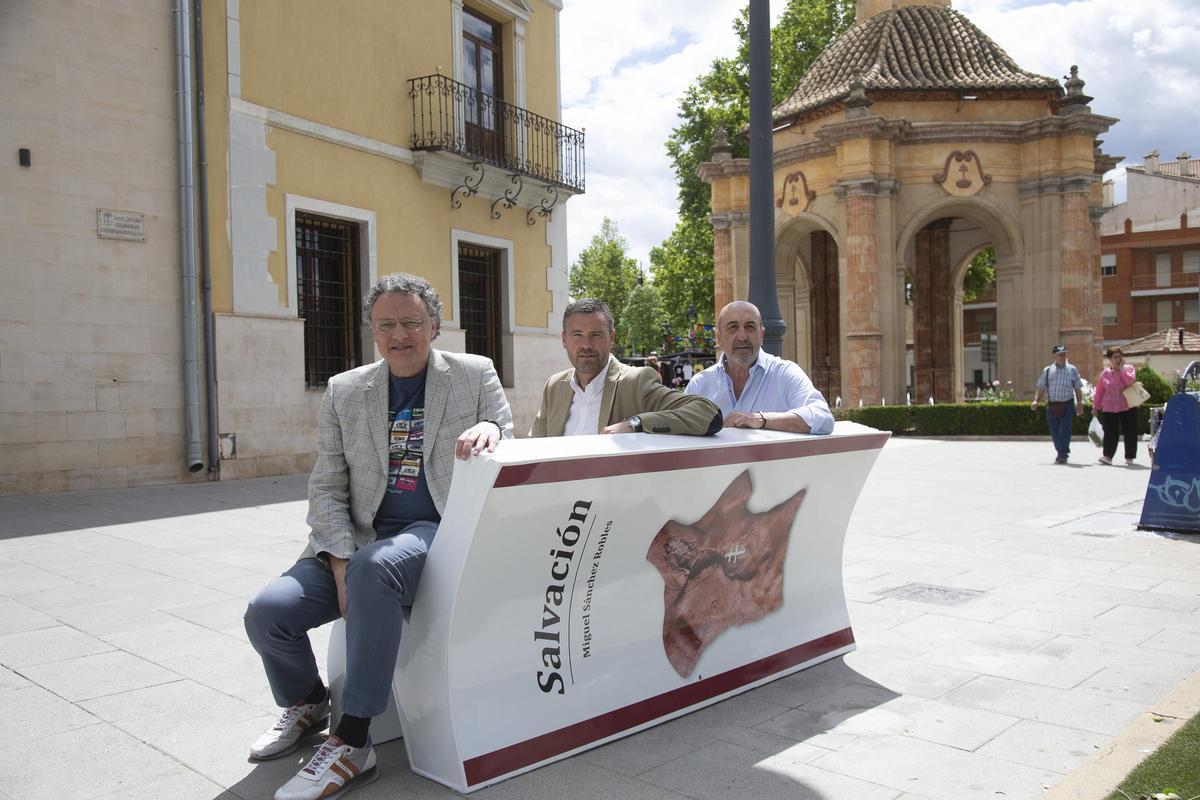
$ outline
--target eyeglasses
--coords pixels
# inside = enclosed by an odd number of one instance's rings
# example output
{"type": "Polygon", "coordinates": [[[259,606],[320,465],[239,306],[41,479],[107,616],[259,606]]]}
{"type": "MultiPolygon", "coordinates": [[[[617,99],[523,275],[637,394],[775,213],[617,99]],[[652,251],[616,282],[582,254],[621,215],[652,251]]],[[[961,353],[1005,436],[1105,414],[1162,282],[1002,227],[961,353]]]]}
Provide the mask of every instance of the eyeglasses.
{"type": "Polygon", "coordinates": [[[379,334],[388,334],[394,331],[398,325],[408,331],[413,332],[420,330],[425,323],[427,319],[419,318],[405,318],[403,319],[382,319],[374,321],[369,324],[373,331],[379,334]]]}

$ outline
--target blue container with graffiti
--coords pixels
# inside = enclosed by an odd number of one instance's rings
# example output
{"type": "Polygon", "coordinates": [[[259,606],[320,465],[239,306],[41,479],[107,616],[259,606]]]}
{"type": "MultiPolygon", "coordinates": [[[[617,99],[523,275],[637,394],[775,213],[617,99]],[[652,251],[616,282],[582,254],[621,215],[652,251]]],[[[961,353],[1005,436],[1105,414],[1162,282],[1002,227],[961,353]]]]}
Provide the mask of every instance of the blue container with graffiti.
{"type": "Polygon", "coordinates": [[[1200,533],[1200,398],[1194,393],[1179,392],[1169,400],[1158,433],[1158,446],[1155,452],[1154,463],[1138,527],[1142,529],[1173,531],[1187,533],[1200,533]]]}

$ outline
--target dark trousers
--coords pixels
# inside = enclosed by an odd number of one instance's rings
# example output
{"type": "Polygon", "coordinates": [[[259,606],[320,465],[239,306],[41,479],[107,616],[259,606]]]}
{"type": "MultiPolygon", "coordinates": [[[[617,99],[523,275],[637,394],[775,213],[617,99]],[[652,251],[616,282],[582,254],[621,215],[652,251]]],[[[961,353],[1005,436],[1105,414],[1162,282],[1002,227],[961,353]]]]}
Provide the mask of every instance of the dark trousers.
{"type": "Polygon", "coordinates": [[[1064,461],[1069,457],[1074,409],[1074,398],[1067,402],[1065,414],[1059,417],[1054,417],[1047,405],[1046,415],[1049,431],[1059,459],[1064,461]]]}
{"type": "Polygon", "coordinates": [[[1137,452],[1137,412],[1135,408],[1120,412],[1103,412],[1100,416],[1100,421],[1103,428],[1103,455],[1111,460],[1116,453],[1118,441],[1123,433],[1125,458],[1131,460],[1136,458],[1137,452]]]}

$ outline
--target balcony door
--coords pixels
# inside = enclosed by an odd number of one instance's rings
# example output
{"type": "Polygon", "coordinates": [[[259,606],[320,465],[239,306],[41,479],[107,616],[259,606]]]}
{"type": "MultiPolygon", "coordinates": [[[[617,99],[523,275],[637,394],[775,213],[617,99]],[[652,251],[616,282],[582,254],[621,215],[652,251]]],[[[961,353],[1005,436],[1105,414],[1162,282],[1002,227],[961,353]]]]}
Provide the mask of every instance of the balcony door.
{"type": "Polygon", "coordinates": [[[503,158],[503,117],[500,103],[502,92],[501,25],[475,12],[463,8],[463,46],[464,81],[470,89],[465,104],[465,129],[467,151],[484,159],[495,160],[503,158]]]}

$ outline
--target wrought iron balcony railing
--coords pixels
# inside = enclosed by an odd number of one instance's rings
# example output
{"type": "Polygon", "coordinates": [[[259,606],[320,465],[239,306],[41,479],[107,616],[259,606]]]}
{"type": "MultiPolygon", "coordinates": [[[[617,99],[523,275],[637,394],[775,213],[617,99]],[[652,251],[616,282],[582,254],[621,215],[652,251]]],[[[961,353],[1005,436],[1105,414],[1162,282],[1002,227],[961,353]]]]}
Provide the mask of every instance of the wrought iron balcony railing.
{"type": "Polygon", "coordinates": [[[409,95],[412,101],[413,127],[411,145],[413,150],[442,150],[581,194],[585,186],[585,162],[584,133],[480,91],[440,74],[411,79],[409,95]]]}

